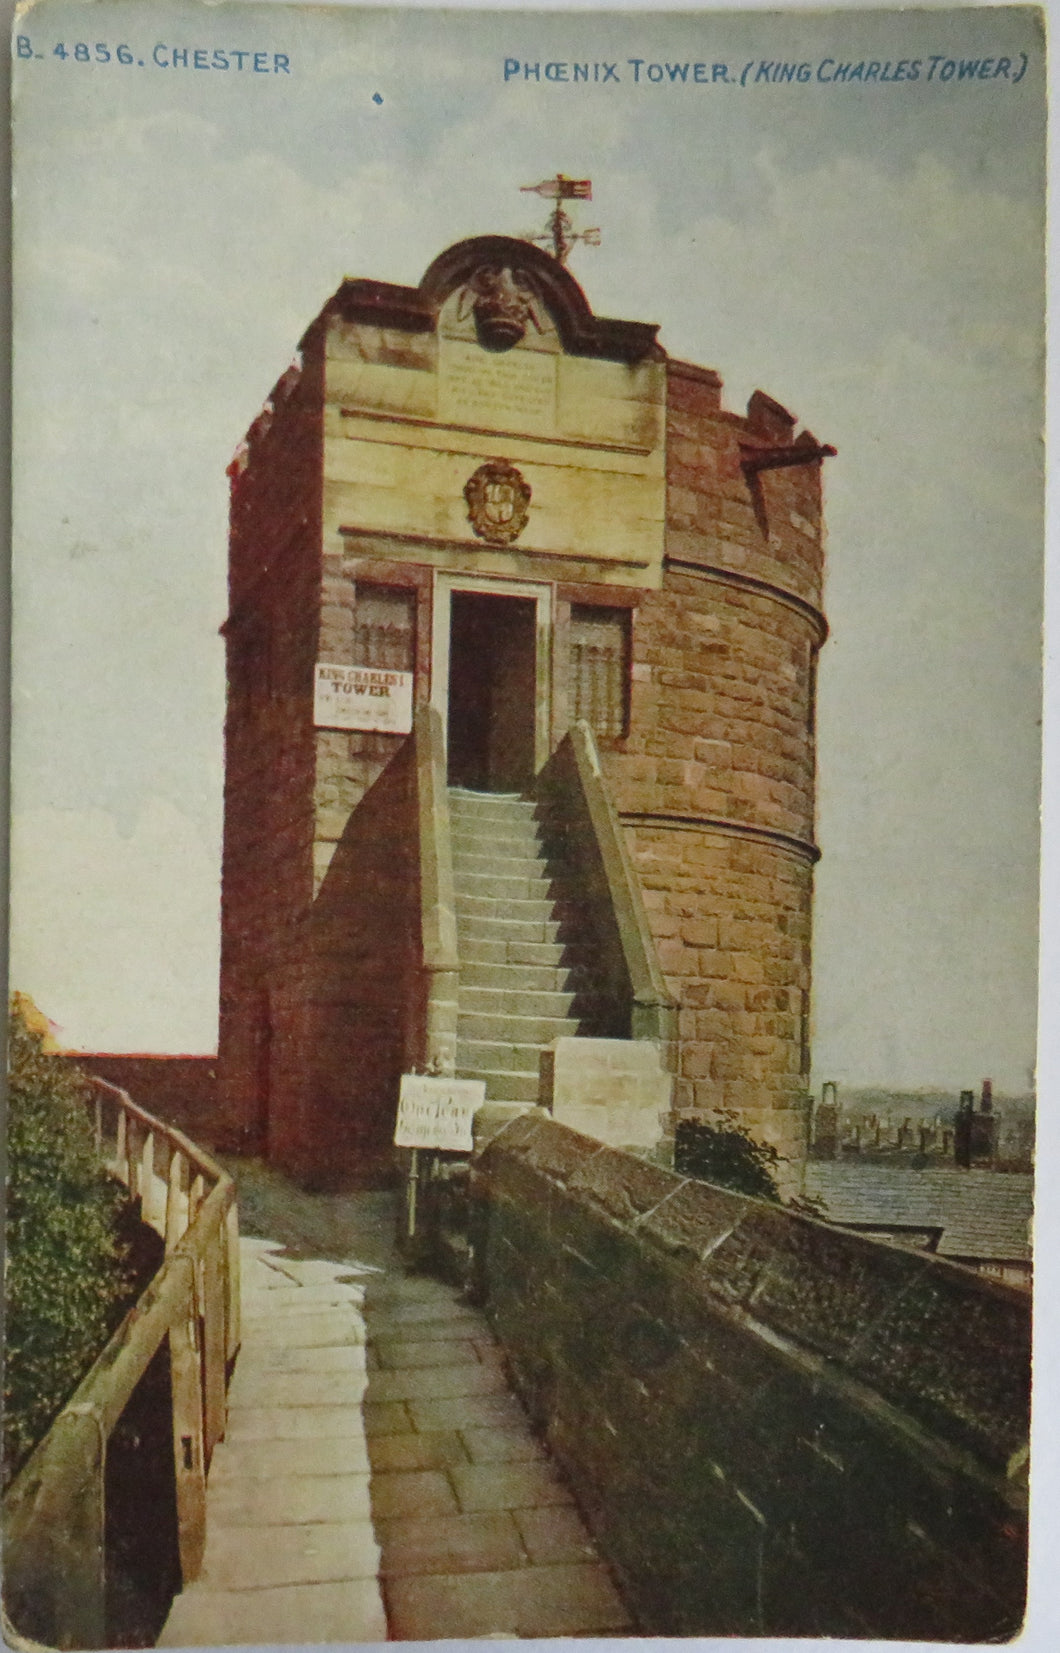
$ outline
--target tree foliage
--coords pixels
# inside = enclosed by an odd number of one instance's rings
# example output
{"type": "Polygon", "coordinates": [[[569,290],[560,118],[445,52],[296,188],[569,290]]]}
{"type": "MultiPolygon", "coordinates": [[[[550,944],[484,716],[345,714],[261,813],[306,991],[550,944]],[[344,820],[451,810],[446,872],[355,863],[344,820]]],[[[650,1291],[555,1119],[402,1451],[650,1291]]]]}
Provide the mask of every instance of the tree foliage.
{"type": "Polygon", "coordinates": [[[771,1146],[758,1143],[733,1121],[717,1125],[689,1119],[678,1123],[675,1136],[675,1169],[681,1174],[709,1182],[736,1192],[775,1202],[779,1201],[779,1193],[773,1172],[778,1162],[777,1151],[771,1146]]]}
{"type": "Polygon", "coordinates": [[[5,1309],[6,1313],[3,1448],[5,1485],[54,1419],[105,1344],[125,1310],[134,1287],[126,1242],[121,1235],[124,1190],[106,1174],[98,1159],[87,1106],[90,1094],[86,1077],[50,1047],[46,1024],[30,1002],[17,993],[12,999],[9,1023],[5,1309]]]}

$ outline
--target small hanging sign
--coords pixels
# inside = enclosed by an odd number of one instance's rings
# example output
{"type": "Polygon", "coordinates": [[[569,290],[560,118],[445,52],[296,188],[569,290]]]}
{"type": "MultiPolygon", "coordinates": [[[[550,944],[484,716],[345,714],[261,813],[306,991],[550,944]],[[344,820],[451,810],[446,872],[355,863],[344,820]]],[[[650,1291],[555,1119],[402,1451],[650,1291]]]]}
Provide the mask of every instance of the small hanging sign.
{"type": "Polygon", "coordinates": [[[440,1076],[405,1074],[401,1080],[394,1144],[399,1147],[470,1153],[473,1147],[472,1122],[475,1113],[485,1102],[485,1080],[463,1080],[440,1076]]]}
{"type": "Polygon", "coordinates": [[[317,727],[358,730],[371,730],[390,733],[409,733],[412,727],[413,673],[373,667],[352,666],[318,662],[316,666],[314,702],[314,722],[317,727]]]}

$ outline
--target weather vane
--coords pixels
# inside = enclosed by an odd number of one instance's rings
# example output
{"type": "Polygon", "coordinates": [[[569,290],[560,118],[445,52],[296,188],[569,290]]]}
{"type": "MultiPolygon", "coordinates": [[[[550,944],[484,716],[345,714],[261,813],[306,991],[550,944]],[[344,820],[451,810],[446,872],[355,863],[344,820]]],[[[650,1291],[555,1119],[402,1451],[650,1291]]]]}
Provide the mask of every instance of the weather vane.
{"type": "Polygon", "coordinates": [[[554,177],[532,186],[521,186],[521,192],[537,194],[555,202],[544,232],[523,237],[529,241],[548,245],[559,263],[564,264],[578,241],[594,246],[600,244],[601,232],[598,227],[576,232],[571,218],[560,203],[566,200],[592,200],[591,180],[570,178],[560,172],[554,177]]]}

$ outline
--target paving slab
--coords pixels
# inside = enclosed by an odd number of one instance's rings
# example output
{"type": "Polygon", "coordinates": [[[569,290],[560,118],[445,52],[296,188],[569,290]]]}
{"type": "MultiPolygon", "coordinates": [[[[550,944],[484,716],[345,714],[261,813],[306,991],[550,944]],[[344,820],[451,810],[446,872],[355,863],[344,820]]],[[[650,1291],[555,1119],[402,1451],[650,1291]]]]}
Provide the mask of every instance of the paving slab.
{"type": "MultiPolygon", "coordinates": [[[[259,1345],[255,1357],[254,1370],[259,1373],[290,1372],[339,1373],[360,1374],[366,1369],[368,1350],[366,1345],[354,1343],[288,1345],[276,1342],[259,1345]]],[[[233,1387],[240,1374],[238,1365],[233,1387]]]]}
{"type": "Polygon", "coordinates": [[[372,1436],[368,1441],[368,1454],[373,1472],[410,1470],[446,1469],[452,1464],[467,1464],[469,1457],[460,1434],[454,1430],[425,1433],[415,1432],[372,1436]]]}
{"type": "Polygon", "coordinates": [[[419,1302],[452,1304],[464,1309],[466,1305],[461,1300],[459,1288],[445,1283],[429,1275],[406,1274],[395,1257],[392,1267],[376,1277],[371,1288],[371,1303],[397,1302],[403,1305],[419,1302]]]}
{"type": "Polygon", "coordinates": [[[533,1637],[603,1635],[630,1632],[631,1623],[605,1567],[600,1562],[493,1572],[390,1578],[385,1585],[391,1640],[414,1640],[483,1638],[495,1635],[533,1637]]]}
{"type": "Polygon", "coordinates": [[[363,1322],[349,1309],[316,1309],[296,1315],[274,1315],[244,1324],[244,1344],[251,1334],[256,1346],[273,1345],[309,1347],[336,1344],[364,1345],[366,1338],[363,1322]]]}
{"type": "Polygon", "coordinates": [[[309,1474],[299,1473],[275,1474],[267,1478],[229,1478],[219,1484],[211,1484],[210,1523],[215,1526],[253,1528],[329,1522],[362,1522],[371,1520],[370,1474],[365,1470],[359,1473],[309,1474]]]}
{"type": "Polygon", "coordinates": [[[264,1265],[289,1281],[304,1285],[336,1282],[353,1284],[365,1290],[370,1281],[382,1278],[380,1270],[349,1265],[322,1259],[302,1259],[279,1253],[271,1256],[264,1265]]]}
{"type": "Polygon", "coordinates": [[[407,1412],[417,1430],[428,1432],[438,1430],[525,1423],[525,1414],[515,1397],[509,1393],[494,1393],[471,1397],[465,1396],[439,1400],[413,1400],[408,1403],[407,1412]]]}
{"type": "Polygon", "coordinates": [[[315,1284],[302,1287],[290,1282],[286,1286],[255,1292],[248,1292],[243,1302],[244,1318],[252,1320],[282,1314],[312,1313],[320,1308],[333,1307],[361,1308],[362,1295],[352,1287],[335,1284],[315,1284]]]}
{"type": "Polygon", "coordinates": [[[363,1435],[352,1434],[341,1437],[320,1436],[309,1439],[277,1440],[248,1439],[240,1441],[226,1440],[217,1447],[210,1470],[209,1485],[211,1490],[232,1479],[255,1481],[294,1474],[315,1475],[367,1474],[370,1465],[368,1445],[363,1435]]]}
{"type": "Polygon", "coordinates": [[[363,1433],[363,1421],[356,1397],[352,1397],[349,1404],[305,1407],[262,1407],[250,1406],[234,1408],[229,1417],[227,1439],[233,1441],[302,1440],[316,1438],[338,1438],[348,1435],[360,1438],[363,1433]]]}
{"type": "Polygon", "coordinates": [[[366,1399],[362,1408],[362,1417],[365,1434],[370,1439],[377,1435],[407,1434],[413,1427],[410,1411],[403,1402],[376,1402],[366,1399]]]}
{"type": "Polygon", "coordinates": [[[474,1342],[469,1339],[436,1339],[410,1340],[374,1336],[372,1346],[377,1356],[380,1368],[394,1370],[463,1364],[480,1365],[479,1355],[474,1342]]]}
{"type": "MultiPolygon", "coordinates": [[[[394,1299],[381,1308],[370,1295],[365,1301],[368,1318],[374,1332],[389,1324],[394,1326],[429,1325],[443,1326],[461,1324],[481,1331],[482,1319],[474,1310],[456,1303],[404,1302],[394,1299]]],[[[430,1334],[417,1331],[417,1336],[430,1334]]]]}
{"type": "Polygon", "coordinates": [[[512,1462],[483,1465],[455,1466],[448,1472],[461,1509],[465,1512],[494,1509],[518,1509],[572,1503],[572,1496],[550,1462],[512,1462]]]}
{"type": "Polygon", "coordinates": [[[248,1365],[240,1372],[238,1367],[229,1392],[230,1415],[234,1415],[237,1408],[250,1407],[297,1407],[332,1406],[350,1401],[358,1405],[366,1385],[366,1363],[363,1358],[363,1351],[358,1350],[362,1355],[359,1370],[355,1365],[344,1371],[326,1370],[281,1371],[254,1369],[248,1365]]]}
{"type": "Polygon", "coordinates": [[[227,1527],[215,1521],[209,1526],[200,1584],[203,1589],[221,1590],[266,1588],[272,1586],[377,1577],[380,1553],[372,1522],[366,1518],[358,1521],[264,1526],[249,1533],[245,1526],[227,1527]]]}
{"type": "Polygon", "coordinates": [[[371,1485],[372,1512],[376,1519],[383,1520],[398,1517],[417,1519],[457,1513],[458,1507],[453,1485],[443,1471],[398,1471],[373,1474],[371,1485]]]}
{"type": "Polygon", "coordinates": [[[476,1361],[472,1364],[438,1366],[428,1369],[407,1369],[395,1371],[380,1371],[372,1376],[372,1399],[378,1401],[438,1400],[508,1393],[503,1374],[498,1370],[485,1367],[476,1361]]]}
{"type": "Polygon", "coordinates": [[[525,1551],[521,1535],[509,1512],[490,1512],[439,1517],[429,1520],[395,1520],[378,1522],[377,1527],[382,1549],[382,1572],[384,1577],[440,1575],[478,1571],[489,1572],[516,1569],[525,1563],[525,1551]]]}
{"type": "Polygon", "coordinates": [[[178,1597],[157,1645],[177,1647],[227,1645],[250,1645],[367,1642],[384,1642],[388,1636],[387,1620],[377,1580],[369,1579],[242,1591],[200,1591],[178,1597]]]}
{"type": "Polygon", "coordinates": [[[486,1464],[540,1461],[548,1457],[544,1448],[524,1424],[520,1426],[502,1425],[463,1428],[458,1432],[470,1461],[475,1464],[486,1464]]]}
{"type": "Polygon", "coordinates": [[[570,1506],[554,1506],[542,1508],[519,1509],[512,1512],[512,1520],[518,1529],[530,1562],[540,1565],[591,1560],[598,1558],[595,1545],[578,1511],[570,1506]]]}

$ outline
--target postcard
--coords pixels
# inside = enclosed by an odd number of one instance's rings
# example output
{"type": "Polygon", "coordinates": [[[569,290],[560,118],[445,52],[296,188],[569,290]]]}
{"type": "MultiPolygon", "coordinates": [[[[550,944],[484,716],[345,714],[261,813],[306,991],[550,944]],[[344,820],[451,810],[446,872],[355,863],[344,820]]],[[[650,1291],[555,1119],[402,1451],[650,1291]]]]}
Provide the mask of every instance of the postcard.
{"type": "Polygon", "coordinates": [[[14,353],[11,1007],[4,1456],[4,1615],[10,1641],[68,1648],[639,1637],[997,1643],[1019,1637],[1027,1614],[1030,1392],[1036,1127],[1044,504],[1045,28],[1035,7],[797,11],[483,11],[168,0],[36,0],[13,19],[14,353]]]}

